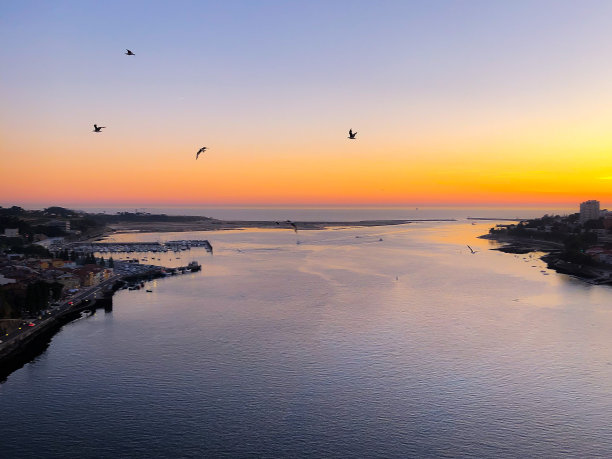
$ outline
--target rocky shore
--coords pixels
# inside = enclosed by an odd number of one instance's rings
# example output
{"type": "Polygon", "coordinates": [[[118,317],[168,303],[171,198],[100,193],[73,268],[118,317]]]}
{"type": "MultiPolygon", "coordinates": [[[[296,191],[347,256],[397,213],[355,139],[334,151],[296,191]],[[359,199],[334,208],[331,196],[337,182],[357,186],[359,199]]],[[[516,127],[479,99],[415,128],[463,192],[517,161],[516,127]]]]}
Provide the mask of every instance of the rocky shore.
{"type": "Polygon", "coordinates": [[[492,249],[507,253],[518,254],[525,254],[535,252],[540,252],[545,253],[540,258],[547,263],[547,267],[559,273],[567,274],[573,276],[591,284],[612,286],[612,267],[608,267],[601,265],[596,266],[573,263],[562,259],[562,255],[564,251],[564,244],[557,242],[528,238],[517,237],[505,235],[486,234],[478,237],[482,239],[496,240],[502,246],[492,249]]]}

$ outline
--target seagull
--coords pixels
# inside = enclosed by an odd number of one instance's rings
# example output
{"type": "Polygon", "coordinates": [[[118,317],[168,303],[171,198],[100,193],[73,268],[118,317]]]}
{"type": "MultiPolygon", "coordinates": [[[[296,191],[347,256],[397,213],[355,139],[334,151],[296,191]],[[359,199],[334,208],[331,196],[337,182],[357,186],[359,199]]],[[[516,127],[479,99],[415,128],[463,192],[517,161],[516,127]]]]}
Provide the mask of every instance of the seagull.
{"type": "Polygon", "coordinates": [[[472,255],[473,254],[474,254],[478,252],[479,251],[474,251],[468,244],[467,246],[470,250],[472,255]]]}
{"type": "Polygon", "coordinates": [[[205,152],[207,149],[207,147],[203,147],[199,149],[196,155],[196,160],[197,160],[200,154],[205,152]]]}
{"type": "Polygon", "coordinates": [[[297,233],[298,232],[297,227],[295,223],[289,220],[286,220],[286,224],[287,223],[292,226],[294,230],[297,233]]]}
{"type": "Polygon", "coordinates": [[[94,131],[92,132],[101,132],[101,129],[106,128],[102,126],[98,127],[97,124],[92,125],[94,126],[94,131]]]}
{"type": "Polygon", "coordinates": [[[353,133],[351,128],[350,130],[349,128],[349,137],[347,138],[354,140],[355,140],[355,135],[356,137],[357,132],[353,133]]]}
{"type": "Polygon", "coordinates": [[[125,50],[128,51],[124,54],[129,56],[133,56],[135,55],[131,50],[127,49],[125,50]]]}

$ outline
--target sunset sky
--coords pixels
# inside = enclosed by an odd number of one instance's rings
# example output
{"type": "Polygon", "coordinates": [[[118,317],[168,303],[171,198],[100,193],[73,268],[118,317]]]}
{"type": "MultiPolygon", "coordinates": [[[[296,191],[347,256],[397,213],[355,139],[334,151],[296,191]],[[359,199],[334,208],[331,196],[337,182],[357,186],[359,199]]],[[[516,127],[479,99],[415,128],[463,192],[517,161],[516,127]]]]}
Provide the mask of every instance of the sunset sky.
{"type": "Polygon", "coordinates": [[[272,205],[506,205],[573,204],[590,198],[612,205],[612,1],[254,1],[11,1],[0,2],[0,205],[272,205]],[[196,161],[195,153],[203,145],[210,149],[196,161]],[[349,127],[358,132],[356,141],[347,140],[349,127]],[[94,123],[108,127],[99,134],[92,132],[94,123]],[[125,56],[126,47],[137,55],[125,56]]]}

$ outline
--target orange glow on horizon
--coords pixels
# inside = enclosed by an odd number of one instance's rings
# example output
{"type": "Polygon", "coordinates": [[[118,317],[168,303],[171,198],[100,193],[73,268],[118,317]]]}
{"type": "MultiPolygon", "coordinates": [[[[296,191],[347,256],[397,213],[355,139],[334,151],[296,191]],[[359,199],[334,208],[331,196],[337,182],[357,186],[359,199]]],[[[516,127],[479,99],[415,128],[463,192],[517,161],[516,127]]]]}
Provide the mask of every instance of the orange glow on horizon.
{"type": "Polygon", "coordinates": [[[394,126],[370,136],[363,135],[357,142],[349,141],[335,132],[324,131],[321,138],[297,143],[286,135],[272,141],[267,134],[254,134],[247,139],[226,139],[223,134],[206,144],[210,149],[196,161],[195,154],[199,146],[193,138],[177,143],[173,133],[155,134],[145,145],[140,142],[144,134],[125,131],[92,134],[86,129],[71,140],[60,138],[48,145],[39,137],[28,137],[21,143],[13,133],[0,147],[0,194],[6,204],[46,200],[51,205],[64,202],[117,205],[130,203],[181,205],[514,205],[576,204],[589,198],[612,203],[612,139],[603,125],[538,124],[534,121],[507,125],[477,132],[450,129],[441,137],[426,129],[407,140],[394,132],[394,126]]]}

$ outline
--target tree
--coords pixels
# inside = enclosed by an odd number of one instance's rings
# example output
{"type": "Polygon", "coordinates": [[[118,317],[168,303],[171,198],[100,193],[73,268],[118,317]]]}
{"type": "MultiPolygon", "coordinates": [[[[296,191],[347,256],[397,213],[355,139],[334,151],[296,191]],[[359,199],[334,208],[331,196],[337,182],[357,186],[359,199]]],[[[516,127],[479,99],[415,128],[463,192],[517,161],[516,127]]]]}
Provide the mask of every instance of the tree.
{"type": "Polygon", "coordinates": [[[112,255],[109,259],[108,264],[110,268],[114,268],[114,261],[112,257],[112,255]]]}
{"type": "Polygon", "coordinates": [[[45,209],[44,208],[44,213],[58,215],[56,216],[68,217],[74,214],[74,211],[62,207],[56,206],[52,206],[45,209]]]}

